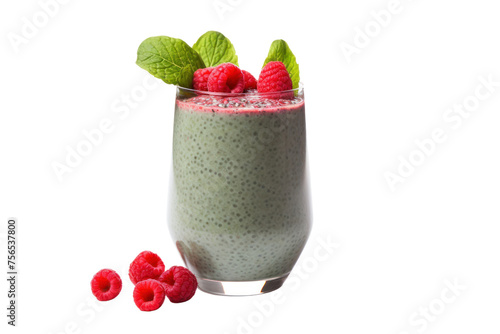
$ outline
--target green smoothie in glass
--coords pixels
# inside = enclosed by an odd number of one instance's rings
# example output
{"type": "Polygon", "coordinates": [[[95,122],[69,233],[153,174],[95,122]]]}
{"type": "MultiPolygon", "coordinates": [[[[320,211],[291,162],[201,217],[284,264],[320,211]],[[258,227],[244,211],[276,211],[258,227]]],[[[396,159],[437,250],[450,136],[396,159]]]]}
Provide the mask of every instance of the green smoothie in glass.
{"type": "Polygon", "coordinates": [[[141,44],[138,53],[138,64],[154,75],[178,86],[175,104],[172,177],[169,198],[169,229],[180,253],[188,268],[196,275],[200,289],[210,293],[225,295],[248,295],[273,291],[281,286],[291,271],[307,241],[311,227],[306,160],[306,136],[304,92],[298,81],[298,66],[287,44],[281,40],[274,41],[258,80],[249,73],[238,68],[233,46],[221,33],[208,32],[197,41],[192,49],[182,41],[162,36],[148,39],[141,44]]]}

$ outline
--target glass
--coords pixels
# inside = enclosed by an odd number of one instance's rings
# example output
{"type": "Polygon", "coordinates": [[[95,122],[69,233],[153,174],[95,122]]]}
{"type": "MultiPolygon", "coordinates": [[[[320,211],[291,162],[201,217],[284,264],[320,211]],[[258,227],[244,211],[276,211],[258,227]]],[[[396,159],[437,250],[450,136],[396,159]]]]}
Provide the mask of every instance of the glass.
{"type": "Polygon", "coordinates": [[[295,264],[308,238],[311,227],[308,180],[306,166],[306,137],[304,92],[302,86],[294,90],[269,94],[248,93],[232,94],[203,92],[178,87],[175,108],[173,143],[173,163],[169,202],[169,230],[186,265],[197,277],[200,289],[208,293],[224,295],[253,295],[272,291],[281,287],[295,264]]]}

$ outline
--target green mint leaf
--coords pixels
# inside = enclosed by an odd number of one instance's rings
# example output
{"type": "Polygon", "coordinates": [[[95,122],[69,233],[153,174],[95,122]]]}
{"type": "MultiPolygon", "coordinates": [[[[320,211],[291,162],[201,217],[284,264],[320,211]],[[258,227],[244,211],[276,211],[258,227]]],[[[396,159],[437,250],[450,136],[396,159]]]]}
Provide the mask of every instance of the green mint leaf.
{"type": "Polygon", "coordinates": [[[154,76],[162,80],[166,83],[188,88],[192,88],[192,82],[193,74],[197,69],[206,67],[199,54],[195,51],[186,43],[182,40],[165,36],[149,37],[141,43],[137,52],[137,59],[136,64],[147,71],[154,76]]]}
{"type": "Polygon", "coordinates": [[[270,61],[278,61],[282,62],[285,66],[290,75],[293,85],[293,89],[298,88],[300,80],[299,70],[299,66],[294,55],[290,49],[287,43],[283,40],[275,40],[271,45],[267,58],[265,60],[263,67],[270,61]]]}
{"type": "Polygon", "coordinates": [[[208,31],[207,33],[203,34],[193,46],[193,49],[198,52],[207,67],[213,67],[223,63],[232,63],[238,67],[238,58],[234,47],[228,38],[227,38],[221,33],[214,31],[208,31]]]}
{"type": "Polygon", "coordinates": [[[188,65],[188,66],[182,68],[179,74],[179,82],[176,84],[181,87],[192,88],[192,84],[194,72],[197,70],[192,65],[188,65]]]}

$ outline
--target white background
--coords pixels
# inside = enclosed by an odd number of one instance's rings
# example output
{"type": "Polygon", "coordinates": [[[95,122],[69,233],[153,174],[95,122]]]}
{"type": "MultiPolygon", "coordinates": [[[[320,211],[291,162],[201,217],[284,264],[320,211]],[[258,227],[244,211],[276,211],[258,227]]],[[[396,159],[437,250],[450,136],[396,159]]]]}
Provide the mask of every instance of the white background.
{"type": "MultiPolygon", "coordinates": [[[[491,0],[458,1],[400,0],[399,10],[379,32],[371,12],[387,9],[391,1],[306,1],[228,0],[172,1],[160,0],[126,1],[68,0],[44,23],[41,4],[37,0],[3,1],[0,6],[1,35],[0,212],[3,234],[9,215],[19,219],[19,327],[7,333],[151,333],[160,331],[198,333],[463,333],[496,333],[500,332],[499,207],[500,86],[459,124],[443,120],[447,109],[473,98],[480,76],[500,81],[499,7],[491,0]],[[174,88],[161,82],[122,119],[113,111],[125,95],[140,88],[146,72],[135,65],[136,48],[148,36],[165,35],[180,38],[192,45],[206,30],[221,30],[235,44],[241,67],[257,76],[273,39],[285,38],[297,57],[306,91],[309,158],[315,227],[293,277],[276,295],[240,298],[215,297],[198,291],[192,301],[177,305],[166,302],[158,312],[141,313],[132,302],[132,286],[127,277],[127,264],[145,248],[157,252],[168,266],[182,264],[166,228],[166,205],[171,156],[174,88]],[[59,181],[53,170],[53,161],[64,163],[68,146],[75,148],[88,132],[109,117],[115,126],[82,162],[59,181]],[[430,138],[435,128],[442,129],[447,138],[392,191],[384,175],[388,172],[397,173],[399,158],[419,157],[415,141],[430,138]],[[118,270],[125,284],[120,297],[92,308],[89,284],[92,275],[104,266],[118,270]],[[341,50],[342,43],[354,44],[358,29],[373,28],[369,44],[360,46],[349,62],[341,50]],[[22,27],[36,15],[42,27],[15,49],[7,36],[22,35],[22,27]],[[333,240],[340,245],[331,254],[318,247],[333,240]],[[447,289],[447,281],[461,286],[457,296],[447,289]]],[[[6,281],[1,280],[1,306],[6,304],[6,281]]],[[[5,233],[1,240],[2,272],[5,258],[5,233]]],[[[2,307],[2,333],[8,328],[2,307]]]]}

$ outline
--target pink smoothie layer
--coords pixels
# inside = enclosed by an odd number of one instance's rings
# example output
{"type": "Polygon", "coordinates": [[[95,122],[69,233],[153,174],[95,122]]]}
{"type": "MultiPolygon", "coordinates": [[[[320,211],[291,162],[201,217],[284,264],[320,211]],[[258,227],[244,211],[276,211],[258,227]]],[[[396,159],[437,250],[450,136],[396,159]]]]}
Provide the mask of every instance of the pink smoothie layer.
{"type": "Polygon", "coordinates": [[[198,96],[176,101],[178,107],[185,109],[198,110],[207,112],[226,113],[260,113],[277,112],[291,110],[296,110],[304,106],[304,99],[301,97],[296,97],[292,99],[275,99],[256,96],[238,96],[234,97],[222,96],[201,95],[198,96]]]}

